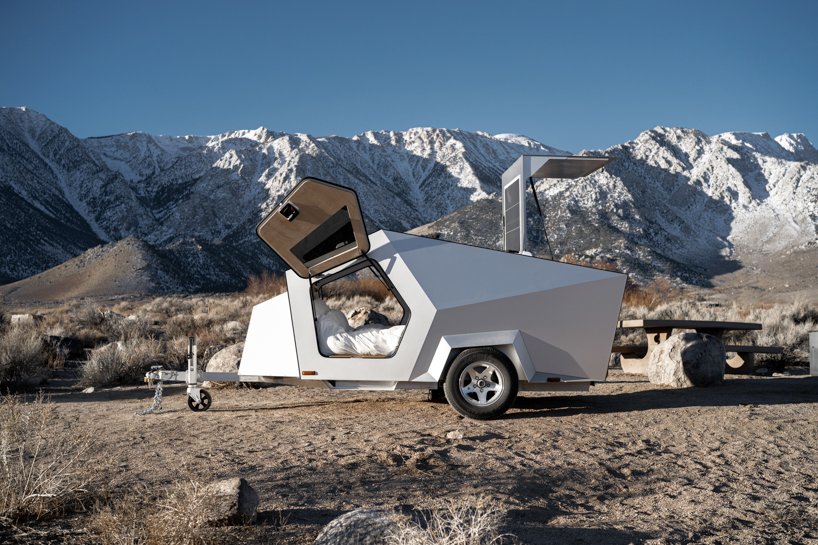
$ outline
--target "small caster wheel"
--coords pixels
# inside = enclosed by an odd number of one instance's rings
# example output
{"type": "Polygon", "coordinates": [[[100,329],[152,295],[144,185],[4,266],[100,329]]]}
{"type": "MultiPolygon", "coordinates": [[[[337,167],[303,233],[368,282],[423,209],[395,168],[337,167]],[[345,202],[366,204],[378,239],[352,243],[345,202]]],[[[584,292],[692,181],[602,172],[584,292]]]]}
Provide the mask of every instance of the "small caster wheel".
{"type": "Polygon", "coordinates": [[[187,403],[190,409],[195,412],[199,412],[208,410],[210,408],[212,401],[210,394],[205,390],[200,390],[199,395],[201,401],[197,402],[190,396],[187,397],[187,403]]]}

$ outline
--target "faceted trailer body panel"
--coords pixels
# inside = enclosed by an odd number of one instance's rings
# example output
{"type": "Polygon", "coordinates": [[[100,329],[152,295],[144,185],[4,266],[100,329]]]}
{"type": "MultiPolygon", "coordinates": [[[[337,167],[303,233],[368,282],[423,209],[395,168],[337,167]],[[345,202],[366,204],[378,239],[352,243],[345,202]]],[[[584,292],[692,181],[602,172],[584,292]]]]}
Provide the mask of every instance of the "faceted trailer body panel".
{"type": "MultiPolygon", "coordinates": [[[[369,236],[368,259],[377,264],[408,309],[404,330],[397,349],[387,357],[337,357],[320,353],[316,326],[314,278],[302,278],[290,270],[287,275],[288,293],[254,307],[239,373],[363,385],[388,388],[438,386],[454,353],[468,347],[495,347],[510,359],[521,382],[546,385],[558,382],[604,380],[626,277],[622,274],[387,231],[379,231],[369,236]]],[[[338,274],[351,265],[343,265],[324,274],[338,274]]]]}

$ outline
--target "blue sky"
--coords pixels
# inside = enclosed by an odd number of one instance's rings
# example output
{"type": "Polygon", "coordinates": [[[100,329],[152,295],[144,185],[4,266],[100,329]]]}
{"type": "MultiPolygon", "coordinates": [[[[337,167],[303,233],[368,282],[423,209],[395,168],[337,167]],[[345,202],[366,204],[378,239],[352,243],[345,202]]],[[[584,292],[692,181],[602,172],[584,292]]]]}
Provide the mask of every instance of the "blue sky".
{"type": "Polygon", "coordinates": [[[711,134],[726,131],[804,132],[818,146],[818,1],[509,1],[265,1],[76,1],[4,0],[0,5],[0,106],[31,106],[82,137],[136,131],[169,134],[213,134],[227,130],[263,126],[273,130],[350,136],[363,131],[429,126],[525,134],[547,144],[569,150],[600,149],[625,141],[656,125],[695,127],[711,134]]]}

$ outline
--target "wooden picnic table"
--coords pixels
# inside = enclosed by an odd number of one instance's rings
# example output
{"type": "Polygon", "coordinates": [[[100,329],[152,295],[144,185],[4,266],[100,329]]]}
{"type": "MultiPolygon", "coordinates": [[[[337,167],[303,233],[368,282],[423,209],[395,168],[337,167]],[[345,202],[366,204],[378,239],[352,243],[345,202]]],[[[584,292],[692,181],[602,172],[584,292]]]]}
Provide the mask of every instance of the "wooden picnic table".
{"type": "Polygon", "coordinates": [[[622,368],[625,373],[640,374],[646,374],[647,366],[654,349],[663,342],[677,329],[688,330],[692,329],[699,333],[706,333],[722,339],[724,334],[729,331],[762,330],[762,324],[758,323],[718,321],[688,320],[675,320],[643,319],[645,320],[622,320],[618,322],[617,327],[622,328],[643,329],[647,338],[647,344],[643,347],[647,352],[643,355],[619,349],[622,368]]]}

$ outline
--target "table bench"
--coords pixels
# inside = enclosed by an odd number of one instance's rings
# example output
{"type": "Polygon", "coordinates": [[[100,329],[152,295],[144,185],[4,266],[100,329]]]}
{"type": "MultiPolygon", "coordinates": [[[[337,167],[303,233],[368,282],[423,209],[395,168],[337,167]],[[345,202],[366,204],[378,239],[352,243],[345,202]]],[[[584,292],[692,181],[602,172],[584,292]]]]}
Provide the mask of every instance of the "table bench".
{"type": "Polygon", "coordinates": [[[739,345],[725,345],[725,349],[727,353],[734,353],[735,355],[727,358],[726,363],[729,369],[735,372],[748,372],[753,370],[754,364],[754,355],[758,353],[783,355],[783,347],[771,346],[739,345]]]}
{"type": "MultiPolygon", "coordinates": [[[[624,329],[643,329],[647,338],[647,344],[641,345],[621,345],[617,347],[612,347],[612,351],[617,351],[620,355],[620,360],[623,372],[633,374],[646,374],[647,366],[653,351],[660,344],[666,340],[676,329],[687,330],[693,330],[699,333],[707,333],[721,339],[727,331],[738,331],[761,330],[763,325],[758,323],[693,320],[663,320],[645,319],[643,320],[620,320],[616,327],[624,329]]],[[[739,353],[751,356],[751,352],[745,350],[739,353]]],[[[751,348],[750,346],[742,347],[731,345],[732,348],[751,348]]],[[[776,348],[774,347],[759,347],[763,348],[776,348]]]]}

